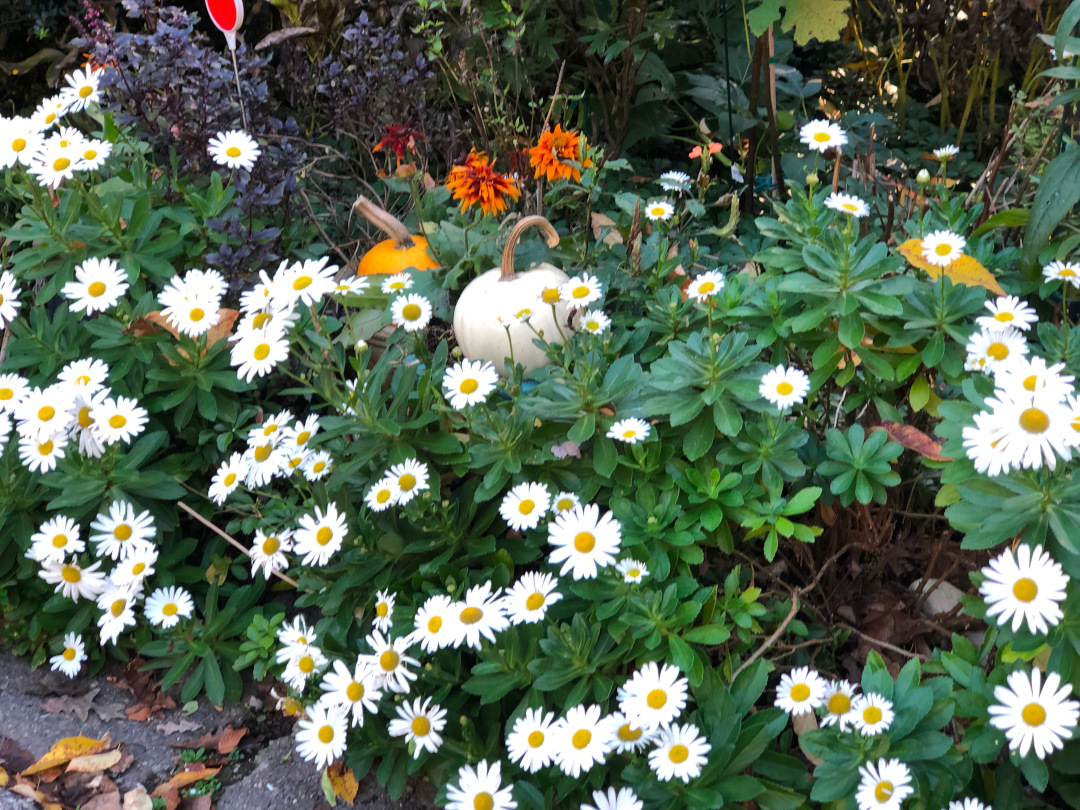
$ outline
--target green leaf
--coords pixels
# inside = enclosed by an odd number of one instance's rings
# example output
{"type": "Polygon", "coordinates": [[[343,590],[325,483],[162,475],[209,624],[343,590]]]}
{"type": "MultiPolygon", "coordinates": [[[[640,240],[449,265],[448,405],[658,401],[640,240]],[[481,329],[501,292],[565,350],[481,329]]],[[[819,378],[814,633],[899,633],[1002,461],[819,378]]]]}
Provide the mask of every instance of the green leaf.
{"type": "Polygon", "coordinates": [[[225,685],[217,659],[213,652],[209,652],[203,657],[205,678],[205,687],[207,696],[215,706],[224,706],[225,692],[225,685]]]}
{"type": "Polygon", "coordinates": [[[838,41],[840,32],[848,25],[848,10],[850,6],[848,0],[784,0],[785,12],[780,25],[783,31],[794,29],[794,40],[797,45],[806,45],[812,38],[823,42],[838,41]]]}
{"type": "Polygon", "coordinates": [[[839,324],[838,335],[840,340],[843,345],[849,348],[854,348],[860,344],[863,339],[865,332],[865,327],[861,315],[857,312],[853,312],[841,317],[839,324]]]}
{"type": "Polygon", "coordinates": [[[723,625],[715,624],[694,628],[682,634],[682,638],[687,642],[705,645],[717,645],[722,644],[727,641],[731,634],[730,628],[723,625]]]}
{"type": "Polygon", "coordinates": [[[699,415],[694,421],[683,439],[683,451],[688,460],[695,461],[707,453],[712,446],[716,431],[712,414],[705,413],[699,415]]]}
{"type": "Polygon", "coordinates": [[[1080,147],[1075,147],[1057,156],[1045,169],[1032,209],[1031,217],[1024,235],[1024,244],[1021,261],[1024,277],[1031,282],[1039,278],[1038,262],[1040,253],[1047,245],[1056,227],[1080,200],[1080,147]]]}

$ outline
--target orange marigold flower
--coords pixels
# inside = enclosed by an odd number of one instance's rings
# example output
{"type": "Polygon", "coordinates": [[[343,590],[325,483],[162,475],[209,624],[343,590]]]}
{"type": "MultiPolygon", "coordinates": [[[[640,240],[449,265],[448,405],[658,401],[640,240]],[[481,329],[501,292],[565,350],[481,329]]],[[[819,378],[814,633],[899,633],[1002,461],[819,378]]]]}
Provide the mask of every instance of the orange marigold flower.
{"type": "Polygon", "coordinates": [[[464,212],[468,207],[479,204],[485,214],[499,214],[507,208],[507,197],[517,200],[521,193],[516,181],[497,172],[492,168],[490,160],[483,151],[472,149],[464,165],[452,167],[446,185],[452,192],[454,198],[462,202],[461,210],[464,212]]]}
{"type": "MultiPolygon", "coordinates": [[[[579,133],[572,131],[564,131],[557,123],[554,132],[546,131],[540,136],[538,144],[529,150],[531,166],[535,168],[535,178],[545,177],[550,181],[565,179],[572,179],[576,182],[580,180],[580,169],[572,163],[579,160],[579,143],[581,139],[579,133]]],[[[593,164],[587,157],[580,165],[587,168],[593,164]]]]}

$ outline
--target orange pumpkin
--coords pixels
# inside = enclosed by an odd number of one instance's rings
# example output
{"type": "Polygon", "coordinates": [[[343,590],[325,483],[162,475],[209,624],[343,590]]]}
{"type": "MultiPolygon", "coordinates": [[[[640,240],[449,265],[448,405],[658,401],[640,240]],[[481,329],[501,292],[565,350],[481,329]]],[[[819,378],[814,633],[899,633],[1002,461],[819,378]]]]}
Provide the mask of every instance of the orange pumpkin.
{"type": "Polygon", "coordinates": [[[428,241],[424,236],[410,235],[402,223],[385,210],[361,194],[353,205],[368,221],[387,234],[388,238],[375,245],[361,258],[356,275],[383,274],[396,274],[410,269],[422,271],[439,267],[438,263],[427,252],[428,241]]]}

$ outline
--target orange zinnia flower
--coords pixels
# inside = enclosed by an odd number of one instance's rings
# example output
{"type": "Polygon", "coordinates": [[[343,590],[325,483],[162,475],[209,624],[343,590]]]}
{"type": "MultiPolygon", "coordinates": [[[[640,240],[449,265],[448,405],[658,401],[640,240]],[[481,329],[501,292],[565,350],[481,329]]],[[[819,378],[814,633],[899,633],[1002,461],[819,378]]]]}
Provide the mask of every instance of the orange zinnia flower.
{"type": "MultiPolygon", "coordinates": [[[[572,131],[563,131],[560,125],[556,125],[554,132],[546,131],[541,135],[538,144],[530,149],[530,165],[535,168],[535,178],[545,177],[550,181],[565,179],[572,179],[576,182],[580,180],[580,169],[569,162],[579,160],[579,133],[572,131]]],[[[585,159],[580,163],[584,168],[592,165],[591,160],[585,159]]]]}
{"type": "Polygon", "coordinates": [[[446,185],[452,192],[454,198],[462,202],[462,213],[470,206],[479,204],[485,214],[501,213],[507,206],[507,197],[517,200],[521,194],[516,181],[497,172],[492,168],[490,160],[483,151],[472,149],[464,165],[452,167],[446,185]]]}

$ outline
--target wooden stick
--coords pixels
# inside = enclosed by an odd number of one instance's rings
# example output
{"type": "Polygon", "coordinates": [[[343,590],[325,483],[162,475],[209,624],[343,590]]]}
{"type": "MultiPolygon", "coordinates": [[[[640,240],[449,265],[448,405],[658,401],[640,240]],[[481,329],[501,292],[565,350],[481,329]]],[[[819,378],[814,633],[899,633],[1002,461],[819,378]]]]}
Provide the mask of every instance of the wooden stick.
{"type": "MultiPolygon", "coordinates": [[[[178,506],[205,526],[210,529],[246,555],[251,558],[250,551],[228,534],[202,516],[184,502],[178,501],[178,506]]],[[[276,576],[296,588],[300,588],[295,580],[271,567],[271,572],[276,576]]]]}
{"type": "Polygon", "coordinates": [[[751,664],[759,658],[775,643],[786,628],[794,618],[799,608],[799,600],[797,591],[793,591],[791,596],[792,600],[792,604],[788,614],[768,639],[741,665],[736,670],[732,676],[732,682],[736,679],[739,674],[751,664]]]}

